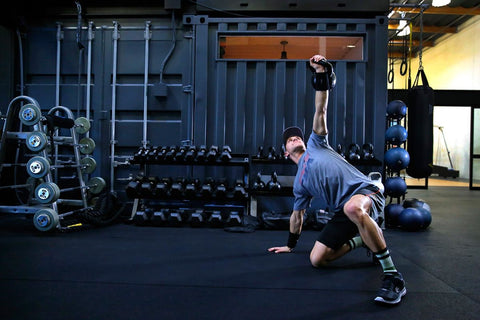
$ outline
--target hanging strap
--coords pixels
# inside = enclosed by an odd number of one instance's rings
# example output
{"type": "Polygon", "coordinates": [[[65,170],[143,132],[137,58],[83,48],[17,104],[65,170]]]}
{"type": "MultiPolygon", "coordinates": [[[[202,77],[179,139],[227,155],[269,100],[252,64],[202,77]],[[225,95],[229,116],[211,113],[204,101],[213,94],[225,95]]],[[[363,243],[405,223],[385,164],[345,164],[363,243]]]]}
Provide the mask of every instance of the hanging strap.
{"type": "Polygon", "coordinates": [[[417,73],[416,77],[414,81],[413,86],[418,86],[419,84],[419,76],[421,76],[421,78],[423,86],[428,87],[429,87],[428,81],[424,71],[423,68],[420,68],[417,73]]]}

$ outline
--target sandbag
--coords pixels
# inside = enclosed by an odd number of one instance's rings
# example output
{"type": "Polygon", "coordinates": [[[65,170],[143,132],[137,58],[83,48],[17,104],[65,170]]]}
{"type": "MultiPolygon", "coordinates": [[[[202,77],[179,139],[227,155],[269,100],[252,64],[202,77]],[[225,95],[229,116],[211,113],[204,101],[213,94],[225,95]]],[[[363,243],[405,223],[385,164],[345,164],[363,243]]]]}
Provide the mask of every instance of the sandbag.
{"type": "Polygon", "coordinates": [[[434,91],[429,85],[423,67],[417,73],[413,87],[409,89],[408,96],[407,130],[408,130],[407,150],[410,155],[410,162],[406,170],[408,175],[415,178],[426,178],[432,173],[433,153],[433,118],[434,96],[434,91]],[[421,76],[422,85],[418,84],[421,76]]]}

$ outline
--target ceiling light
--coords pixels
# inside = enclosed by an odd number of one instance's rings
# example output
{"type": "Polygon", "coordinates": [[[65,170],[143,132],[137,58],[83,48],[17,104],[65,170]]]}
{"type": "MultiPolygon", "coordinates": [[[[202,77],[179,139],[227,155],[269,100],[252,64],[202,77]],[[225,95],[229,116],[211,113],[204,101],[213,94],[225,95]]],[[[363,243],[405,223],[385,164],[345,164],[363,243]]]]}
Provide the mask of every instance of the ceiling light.
{"type": "Polygon", "coordinates": [[[432,6],[436,7],[440,7],[445,6],[449,4],[450,4],[451,0],[433,0],[432,2],[432,6]]]}
{"type": "Polygon", "coordinates": [[[400,36],[406,36],[410,34],[410,27],[407,22],[406,20],[400,20],[397,29],[399,31],[397,35],[400,36]]]}

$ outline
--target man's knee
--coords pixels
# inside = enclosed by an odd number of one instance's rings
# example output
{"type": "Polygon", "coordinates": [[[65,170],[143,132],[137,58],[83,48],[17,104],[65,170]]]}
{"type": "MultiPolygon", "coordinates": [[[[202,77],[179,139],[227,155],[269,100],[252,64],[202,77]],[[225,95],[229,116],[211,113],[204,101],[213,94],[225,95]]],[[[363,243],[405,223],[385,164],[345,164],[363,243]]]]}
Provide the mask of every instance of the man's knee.
{"type": "Polygon", "coordinates": [[[313,267],[318,268],[327,265],[328,261],[328,256],[332,250],[323,244],[318,241],[316,241],[314,246],[310,254],[310,261],[313,267]]]}
{"type": "Polygon", "coordinates": [[[371,204],[371,200],[367,197],[362,195],[355,195],[345,204],[343,209],[346,216],[353,222],[357,225],[363,223],[364,219],[369,219],[369,212],[371,204]]]}

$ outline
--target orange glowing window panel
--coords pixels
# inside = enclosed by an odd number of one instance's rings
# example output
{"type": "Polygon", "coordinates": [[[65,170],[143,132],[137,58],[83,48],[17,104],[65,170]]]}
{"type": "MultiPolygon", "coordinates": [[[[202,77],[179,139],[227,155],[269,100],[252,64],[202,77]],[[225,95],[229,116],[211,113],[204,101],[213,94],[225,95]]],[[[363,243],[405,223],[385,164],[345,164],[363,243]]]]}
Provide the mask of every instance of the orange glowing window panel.
{"type": "Polygon", "coordinates": [[[364,45],[363,47],[364,38],[360,36],[266,36],[252,35],[248,36],[242,35],[219,35],[219,42],[218,59],[249,60],[277,60],[281,59],[296,60],[305,60],[316,54],[324,55],[328,60],[363,60],[364,45]]]}

